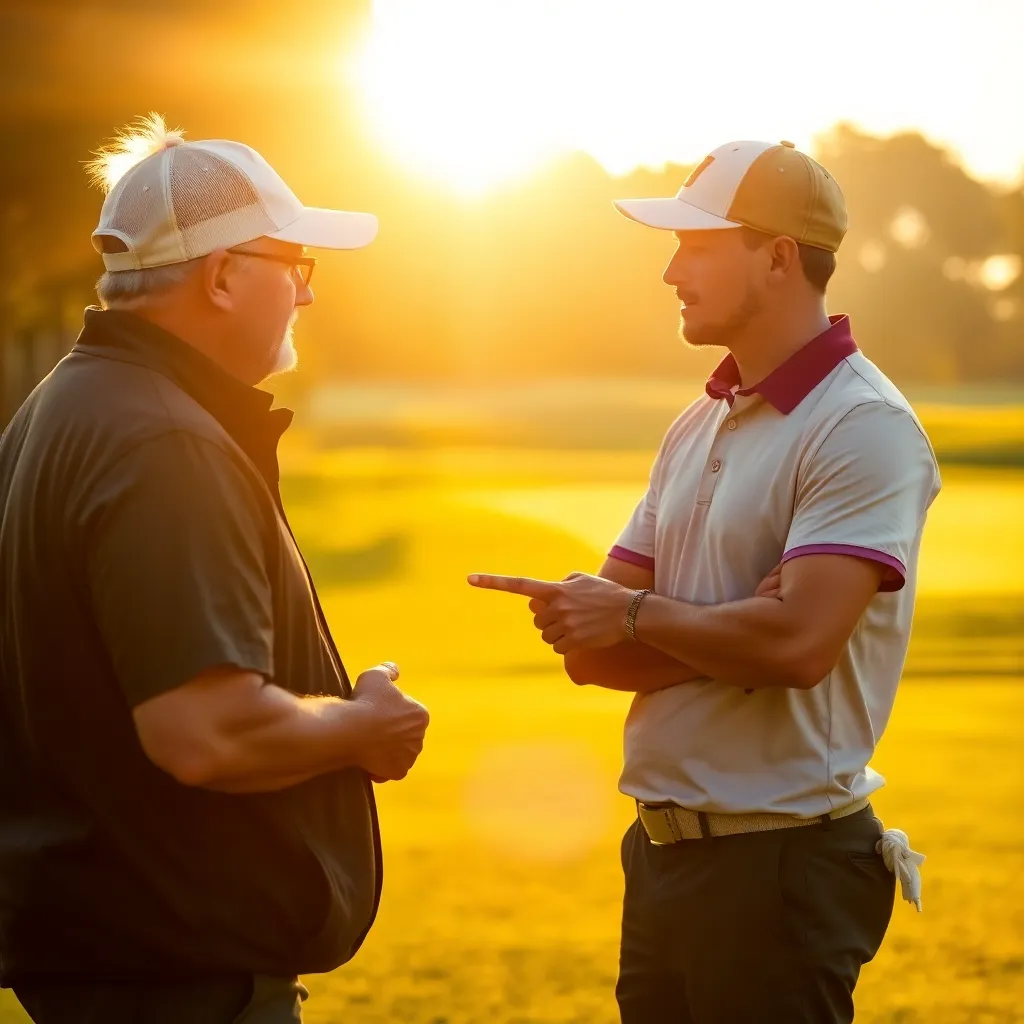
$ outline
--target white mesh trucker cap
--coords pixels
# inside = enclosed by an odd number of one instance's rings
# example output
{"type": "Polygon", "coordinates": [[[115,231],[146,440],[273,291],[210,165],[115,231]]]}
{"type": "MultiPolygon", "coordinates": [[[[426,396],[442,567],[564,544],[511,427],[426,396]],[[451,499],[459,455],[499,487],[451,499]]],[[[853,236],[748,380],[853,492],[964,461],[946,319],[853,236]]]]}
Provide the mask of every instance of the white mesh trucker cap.
{"type": "Polygon", "coordinates": [[[239,142],[220,140],[187,142],[173,134],[167,136],[158,150],[132,166],[107,194],[92,240],[108,271],[132,270],[184,262],[264,236],[315,248],[354,249],[368,245],[377,235],[378,221],[373,214],[305,207],[275,171],[255,150],[239,142]],[[124,252],[102,252],[100,237],[112,235],[128,247],[124,252]]]}

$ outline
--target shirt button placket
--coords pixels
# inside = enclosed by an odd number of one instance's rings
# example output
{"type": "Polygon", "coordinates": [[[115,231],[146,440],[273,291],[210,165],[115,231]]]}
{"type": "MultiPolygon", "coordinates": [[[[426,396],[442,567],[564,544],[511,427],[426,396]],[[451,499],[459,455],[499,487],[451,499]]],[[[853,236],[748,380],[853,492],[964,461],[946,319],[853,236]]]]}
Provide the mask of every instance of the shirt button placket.
{"type": "MultiPolygon", "coordinates": [[[[710,506],[718,476],[723,466],[723,460],[716,454],[706,465],[698,491],[697,498],[697,505],[710,506]]],[[[720,451],[727,446],[723,434],[719,433],[711,451],[720,451]]],[[[729,432],[735,431],[738,425],[735,416],[730,416],[724,425],[729,432]]],[[[721,431],[721,425],[717,430],[721,431]]]]}
{"type": "Polygon", "coordinates": [[[706,463],[697,494],[697,504],[703,506],[710,506],[719,472],[722,466],[721,458],[715,457],[710,462],[706,463]]]}

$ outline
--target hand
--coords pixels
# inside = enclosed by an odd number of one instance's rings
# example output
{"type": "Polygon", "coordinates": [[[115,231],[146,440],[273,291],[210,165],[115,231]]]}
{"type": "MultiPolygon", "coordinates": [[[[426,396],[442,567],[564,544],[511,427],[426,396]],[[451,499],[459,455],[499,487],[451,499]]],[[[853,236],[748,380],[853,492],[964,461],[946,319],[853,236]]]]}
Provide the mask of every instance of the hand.
{"type": "Polygon", "coordinates": [[[781,577],[782,563],[778,563],[771,571],[757,586],[754,596],[781,599],[781,577]]]}
{"type": "Polygon", "coordinates": [[[627,638],[625,618],[635,592],[603,578],[581,573],[573,573],[559,583],[526,578],[475,574],[468,577],[469,584],[480,588],[503,591],[531,597],[530,609],[535,612],[534,624],[541,631],[542,639],[553,647],[555,652],[563,655],[574,649],[609,647],[627,638]]]}
{"type": "Polygon", "coordinates": [[[425,732],[429,722],[429,715],[425,707],[402,692],[395,684],[399,674],[397,664],[386,662],[360,674],[353,689],[351,701],[364,711],[365,720],[359,742],[358,762],[375,783],[401,779],[406,776],[422,750],[425,732]]]}

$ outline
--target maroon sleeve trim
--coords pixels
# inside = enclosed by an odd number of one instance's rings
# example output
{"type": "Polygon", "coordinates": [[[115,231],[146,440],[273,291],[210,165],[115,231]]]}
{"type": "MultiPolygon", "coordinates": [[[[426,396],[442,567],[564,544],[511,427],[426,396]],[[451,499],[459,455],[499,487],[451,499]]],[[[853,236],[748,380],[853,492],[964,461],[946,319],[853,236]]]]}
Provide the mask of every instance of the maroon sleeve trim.
{"type": "Polygon", "coordinates": [[[655,568],[655,561],[653,557],[643,555],[618,545],[616,545],[609,551],[609,557],[647,569],[653,572],[655,568]]]}
{"type": "Polygon", "coordinates": [[[879,592],[893,592],[902,589],[905,584],[906,570],[902,562],[893,556],[875,549],[860,546],[843,544],[812,544],[798,547],[786,552],[783,557],[783,563],[797,557],[814,554],[841,554],[877,562],[886,566],[889,570],[883,577],[879,586],[879,592]]]}

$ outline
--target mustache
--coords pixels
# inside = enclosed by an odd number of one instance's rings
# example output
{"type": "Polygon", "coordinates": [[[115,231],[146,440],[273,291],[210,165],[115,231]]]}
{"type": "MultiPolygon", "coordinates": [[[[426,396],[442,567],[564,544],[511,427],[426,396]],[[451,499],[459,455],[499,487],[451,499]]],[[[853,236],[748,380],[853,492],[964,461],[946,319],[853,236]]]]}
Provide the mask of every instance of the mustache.
{"type": "Polygon", "coordinates": [[[685,305],[689,305],[698,301],[698,298],[695,293],[685,291],[680,288],[676,288],[675,291],[678,299],[685,305]]]}

